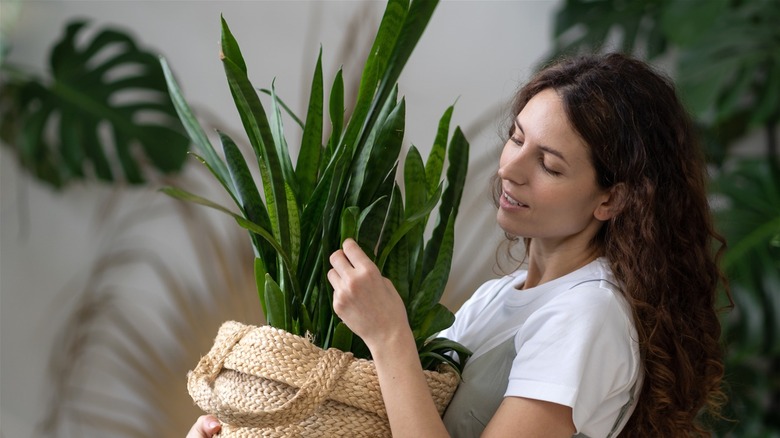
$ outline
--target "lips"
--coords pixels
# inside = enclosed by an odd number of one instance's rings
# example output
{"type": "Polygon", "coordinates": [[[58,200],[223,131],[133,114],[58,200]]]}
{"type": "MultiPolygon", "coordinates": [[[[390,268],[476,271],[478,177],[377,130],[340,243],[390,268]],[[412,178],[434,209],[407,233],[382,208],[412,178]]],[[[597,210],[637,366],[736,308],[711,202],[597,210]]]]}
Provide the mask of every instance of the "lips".
{"type": "Polygon", "coordinates": [[[528,205],[522,203],[511,197],[508,193],[504,191],[501,196],[502,201],[503,201],[510,206],[517,207],[528,207],[528,205]]]}

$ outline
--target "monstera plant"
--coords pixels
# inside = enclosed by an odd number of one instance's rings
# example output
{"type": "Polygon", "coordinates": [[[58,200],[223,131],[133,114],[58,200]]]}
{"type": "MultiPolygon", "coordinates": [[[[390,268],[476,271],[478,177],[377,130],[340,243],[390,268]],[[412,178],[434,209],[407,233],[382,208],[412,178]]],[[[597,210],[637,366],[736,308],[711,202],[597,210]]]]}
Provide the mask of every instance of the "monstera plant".
{"type": "Polygon", "coordinates": [[[0,139],[15,152],[22,166],[39,179],[59,188],[74,180],[95,179],[107,181],[121,180],[133,184],[145,182],[146,162],[162,173],[179,171],[185,160],[189,142],[173,108],[157,56],[138,47],[131,36],[117,29],[106,28],[96,33],[91,39],[82,42],[87,22],[75,21],[67,25],[62,39],[54,44],[49,61],[49,74],[41,76],[5,62],[0,70],[3,80],[0,89],[0,139]]]}
{"type": "Polygon", "coordinates": [[[205,164],[237,204],[238,213],[179,188],[164,188],[167,194],[226,212],[248,231],[255,251],[254,267],[260,302],[269,325],[312,339],[316,346],[353,352],[356,357],[369,358],[368,348],[339,319],[332,309],[332,289],[326,277],[329,256],[348,237],[353,237],[393,283],[404,301],[424,368],[432,369],[444,362],[458,366],[446,352],[455,350],[463,360],[470,354],[460,344],[432,336],[452,324],[455,316],[439,302],[446,284],[452,259],[455,221],[464,185],[468,160],[468,144],[459,127],[450,135],[451,106],[442,116],[430,154],[425,162],[416,147],[411,146],[403,158],[406,101],[398,96],[397,79],[435,9],[437,1],[390,0],[387,7],[361,77],[358,95],[348,120],[344,119],[345,110],[343,76],[339,70],[332,83],[327,109],[330,123],[330,137],[323,142],[325,105],[321,55],[315,67],[306,117],[300,118],[289,112],[289,118],[302,132],[297,161],[293,164],[283,123],[286,107],[273,88],[259,92],[250,82],[244,57],[226,22],[222,20],[221,57],[227,81],[257,163],[262,184],[257,184],[241,151],[227,134],[219,132],[222,157],[197,123],[164,59],[162,63],[177,110],[197,150],[197,158],[205,164]],[[430,227],[426,226],[438,205],[437,221],[430,227]],[[270,95],[269,110],[260,100],[270,95]],[[396,174],[403,160],[403,177],[396,174]]]}

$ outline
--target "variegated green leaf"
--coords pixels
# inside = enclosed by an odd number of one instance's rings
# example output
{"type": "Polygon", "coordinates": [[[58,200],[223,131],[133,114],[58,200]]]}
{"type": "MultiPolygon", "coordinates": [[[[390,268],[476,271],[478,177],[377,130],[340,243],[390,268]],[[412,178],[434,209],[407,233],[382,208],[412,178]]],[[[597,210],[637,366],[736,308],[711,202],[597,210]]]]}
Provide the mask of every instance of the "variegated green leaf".
{"type": "Polygon", "coordinates": [[[428,193],[431,194],[435,191],[441,177],[445,160],[451,119],[454,107],[450,106],[442,116],[439,122],[436,136],[431,150],[426,162],[425,168],[428,187],[428,193]]]}
{"type": "Polygon", "coordinates": [[[285,295],[279,286],[270,275],[266,274],[265,279],[266,318],[269,325],[285,330],[290,331],[291,323],[290,312],[288,312],[285,295]]]}
{"type": "Polygon", "coordinates": [[[319,174],[322,151],[323,123],[323,102],[324,98],[322,64],[322,50],[320,50],[312,82],[306,121],[302,136],[300,152],[296,165],[296,177],[299,183],[298,190],[299,200],[302,204],[308,201],[312,194],[319,174]]]}

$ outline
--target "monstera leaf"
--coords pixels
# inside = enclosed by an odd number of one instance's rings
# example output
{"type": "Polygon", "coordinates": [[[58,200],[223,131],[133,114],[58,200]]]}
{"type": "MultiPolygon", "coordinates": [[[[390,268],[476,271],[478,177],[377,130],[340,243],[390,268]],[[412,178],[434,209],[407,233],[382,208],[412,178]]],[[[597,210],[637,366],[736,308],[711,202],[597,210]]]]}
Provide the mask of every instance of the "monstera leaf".
{"type": "Polygon", "coordinates": [[[189,143],[171,102],[157,56],[139,49],[131,37],[118,30],[104,29],[82,44],[86,22],[78,21],[67,25],[63,38],[52,48],[49,64],[51,77],[44,80],[7,65],[3,66],[2,104],[0,110],[2,140],[17,153],[22,165],[37,177],[57,187],[62,187],[72,180],[96,178],[107,181],[122,180],[135,184],[144,182],[145,164],[149,164],[161,172],[168,173],[180,169],[185,159],[189,143]]]}

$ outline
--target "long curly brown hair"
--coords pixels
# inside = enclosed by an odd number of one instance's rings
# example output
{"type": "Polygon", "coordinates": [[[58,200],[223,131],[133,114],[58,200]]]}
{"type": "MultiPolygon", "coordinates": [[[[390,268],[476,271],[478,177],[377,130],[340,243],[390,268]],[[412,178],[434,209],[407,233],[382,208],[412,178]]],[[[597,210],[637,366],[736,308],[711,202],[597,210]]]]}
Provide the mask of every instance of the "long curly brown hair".
{"type": "Polygon", "coordinates": [[[511,111],[512,121],[534,95],[548,88],[556,90],[573,127],[589,146],[599,185],[606,189],[618,184],[623,186],[622,210],[603,226],[592,243],[608,260],[632,309],[644,371],[644,381],[636,408],[621,435],[627,437],[680,437],[709,436],[701,417],[707,414],[717,417],[726,397],[721,388],[724,370],[717,305],[718,284],[722,282],[728,294],[728,287],[717,263],[726,241],[715,232],[706,195],[706,164],[690,118],[677,96],[672,81],[645,63],[620,54],[588,55],[561,60],[541,70],[518,92],[511,111]]]}

